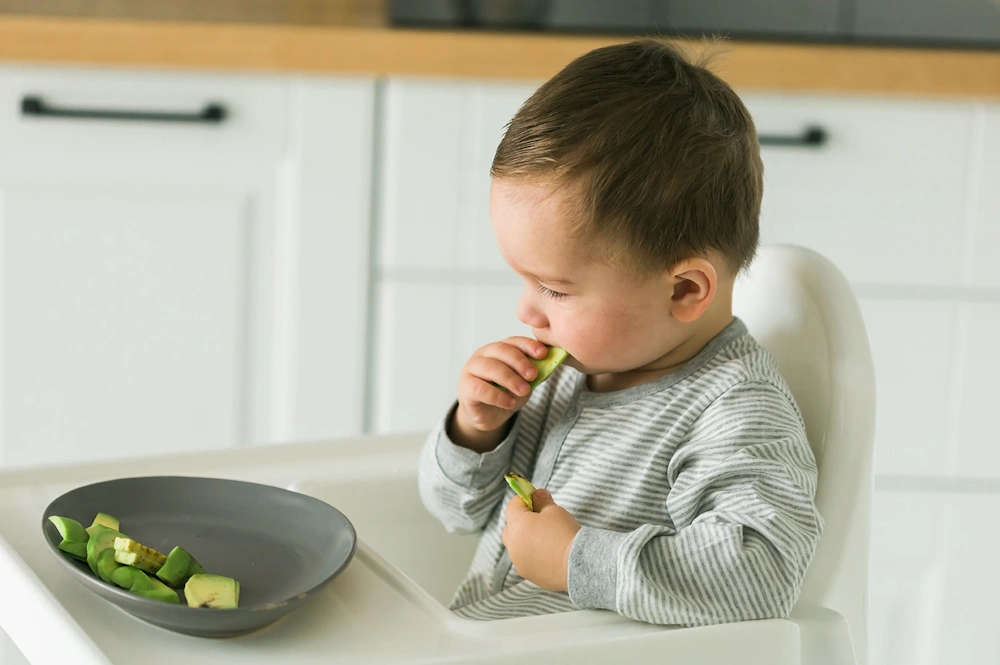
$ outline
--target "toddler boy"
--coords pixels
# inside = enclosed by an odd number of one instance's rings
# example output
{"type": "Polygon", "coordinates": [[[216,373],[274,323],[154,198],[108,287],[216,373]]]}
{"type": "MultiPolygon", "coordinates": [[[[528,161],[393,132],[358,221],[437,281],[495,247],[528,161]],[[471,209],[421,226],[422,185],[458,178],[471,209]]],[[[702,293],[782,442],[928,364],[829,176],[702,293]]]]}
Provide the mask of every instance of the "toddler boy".
{"type": "Polygon", "coordinates": [[[472,565],[450,606],[460,617],[494,619],[601,607],[644,622],[689,626],[787,616],[797,598],[824,524],[814,504],[817,470],[798,407],[775,362],[731,312],[734,279],[752,261],[758,242],[763,169],[754,123],[730,86],[663,43],[646,40],[598,49],[580,57],[539,88],[514,116],[497,150],[491,171],[490,218],[503,258],[525,281],[516,314],[535,337],[515,337],[483,346],[466,362],[458,382],[457,400],[427,440],[421,456],[418,485],[424,505],[453,533],[482,534],[472,565]],[[526,384],[538,374],[529,358],[544,358],[547,345],[565,348],[571,356],[532,392],[526,384]],[[536,488],[533,513],[503,480],[510,470],[530,479],[536,488]]]}

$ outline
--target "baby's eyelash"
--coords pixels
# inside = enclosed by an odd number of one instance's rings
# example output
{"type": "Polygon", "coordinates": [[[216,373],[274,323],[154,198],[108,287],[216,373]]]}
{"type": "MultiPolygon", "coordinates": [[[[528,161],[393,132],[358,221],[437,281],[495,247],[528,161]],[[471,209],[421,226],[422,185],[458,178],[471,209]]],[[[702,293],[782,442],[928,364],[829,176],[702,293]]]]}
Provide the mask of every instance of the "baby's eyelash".
{"type": "Polygon", "coordinates": [[[539,285],[539,292],[552,298],[556,300],[560,300],[566,297],[569,294],[554,291],[542,285],[539,285]]]}

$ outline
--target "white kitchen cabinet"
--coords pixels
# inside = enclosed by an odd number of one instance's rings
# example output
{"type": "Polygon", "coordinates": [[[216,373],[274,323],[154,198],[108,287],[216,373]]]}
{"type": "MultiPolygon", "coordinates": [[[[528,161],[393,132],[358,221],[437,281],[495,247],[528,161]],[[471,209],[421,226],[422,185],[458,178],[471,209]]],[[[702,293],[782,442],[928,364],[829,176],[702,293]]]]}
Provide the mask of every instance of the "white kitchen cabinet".
{"type": "Polygon", "coordinates": [[[975,105],[967,103],[860,97],[745,94],[744,99],[755,120],[760,135],[795,135],[811,124],[828,131],[828,142],[821,146],[762,146],[766,186],[761,217],[763,241],[794,243],[816,249],[835,262],[853,282],[898,285],[968,285],[965,270],[970,245],[976,242],[976,223],[967,206],[976,135],[975,105]]]}
{"type": "Polygon", "coordinates": [[[991,665],[1000,659],[1000,645],[996,638],[996,627],[1000,619],[1000,609],[995,600],[1000,591],[1000,576],[994,575],[996,554],[1000,544],[1000,537],[992,526],[1000,506],[1000,483],[989,490],[970,492],[877,486],[874,499],[872,540],[870,622],[870,662],[876,665],[991,665]]]}
{"type": "MultiPolygon", "coordinates": [[[[970,171],[970,213],[976,221],[977,226],[974,245],[971,249],[973,257],[968,268],[971,275],[971,283],[991,285],[994,289],[1000,288],[1000,218],[1000,103],[989,107],[977,107],[974,135],[975,140],[972,158],[974,167],[970,171]]],[[[1000,294],[993,290],[994,299],[1000,299],[1000,294]]]]}
{"type": "Polygon", "coordinates": [[[1000,478],[1000,453],[994,443],[996,436],[996,401],[995,378],[1000,369],[1000,351],[996,344],[996,331],[1000,329],[1000,301],[969,302],[956,299],[919,299],[903,300],[866,298],[861,302],[875,356],[878,400],[875,467],[877,474],[966,478],[1000,478]]]}
{"type": "Polygon", "coordinates": [[[385,86],[379,181],[379,264],[383,269],[430,270],[508,271],[494,239],[488,209],[491,161],[505,128],[521,104],[538,87],[530,84],[492,84],[392,79],[385,86]]]}
{"type": "Polygon", "coordinates": [[[508,278],[494,283],[462,284],[387,282],[380,286],[379,299],[373,420],[375,432],[414,431],[431,429],[455,400],[459,375],[468,357],[480,346],[515,335],[531,336],[530,329],[517,319],[515,309],[523,287],[519,278],[508,278]]]}
{"type": "Polygon", "coordinates": [[[36,69],[0,69],[0,462],[19,465],[216,448],[259,442],[347,435],[362,431],[363,404],[358,386],[363,385],[374,101],[374,81],[36,69]],[[35,94],[57,109],[195,112],[213,102],[229,110],[223,123],[177,122],[30,116],[21,113],[21,99],[35,94]]]}

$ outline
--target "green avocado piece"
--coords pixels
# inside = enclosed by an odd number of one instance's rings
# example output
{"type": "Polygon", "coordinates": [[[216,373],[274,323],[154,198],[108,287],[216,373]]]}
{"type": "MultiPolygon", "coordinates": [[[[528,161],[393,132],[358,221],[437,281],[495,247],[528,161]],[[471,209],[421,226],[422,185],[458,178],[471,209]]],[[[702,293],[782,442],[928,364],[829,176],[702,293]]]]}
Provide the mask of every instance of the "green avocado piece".
{"type": "Polygon", "coordinates": [[[536,489],[528,479],[515,473],[511,472],[504,475],[504,478],[515,492],[524,502],[529,510],[533,511],[533,502],[532,497],[536,489]]]}
{"type": "Polygon", "coordinates": [[[155,577],[147,576],[147,577],[154,587],[149,590],[140,590],[135,592],[140,596],[154,600],[175,604],[179,604],[180,600],[177,592],[170,588],[161,581],[155,577]]]}
{"type": "Polygon", "coordinates": [[[80,523],[70,518],[59,516],[51,516],[47,519],[56,527],[62,539],[58,546],[59,549],[81,560],[86,560],[87,556],[86,548],[89,539],[89,535],[80,523]]]}
{"type": "Polygon", "coordinates": [[[122,565],[115,561],[113,548],[108,548],[101,551],[97,557],[96,568],[96,573],[104,582],[112,583],[112,575],[122,565]]]}
{"type": "Polygon", "coordinates": [[[125,537],[121,533],[116,530],[98,524],[89,537],[86,548],[86,558],[89,566],[94,573],[98,575],[98,561],[101,554],[106,550],[111,550],[112,560],[114,552],[114,542],[117,537],[125,537]]]}
{"type": "Polygon", "coordinates": [[[139,568],[151,574],[155,574],[166,561],[166,556],[158,551],[126,537],[120,537],[115,539],[114,547],[115,551],[115,559],[118,563],[139,568]]]}
{"type": "MultiPolygon", "coordinates": [[[[529,358],[538,371],[536,378],[528,382],[531,392],[552,374],[555,369],[569,356],[568,352],[563,348],[553,346],[548,348],[548,354],[542,359],[529,358]]],[[[496,387],[507,392],[506,388],[494,382],[490,382],[496,387]]]]}
{"type": "Polygon", "coordinates": [[[148,591],[153,591],[155,587],[150,577],[140,569],[130,566],[123,565],[112,572],[110,576],[111,582],[116,585],[131,592],[148,591]]]}
{"type": "Polygon", "coordinates": [[[157,577],[171,587],[176,588],[182,588],[191,575],[205,572],[204,568],[197,562],[191,554],[179,546],[175,546],[167,556],[166,561],[156,573],[157,577]]]}
{"type": "Polygon", "coordinates": [[[555,369],[568,357],[568,353],[564,348],[552,346],[550,347],[546,356],[540,360],[532,358],[530,360],[535,365],[538,370],[538,374],[536,378],[528,383],[532,390],[550,376],[555,369]]]}
{"type": "Polygon", "coordinates": [[[118,519],[105,513],[98,512],[91,526],[86,529],[88,534],[93,535],[94,531],[100,526],[102,526],[116,531],[120,529],[120,524],[118,519]]]}
{"type": "Polygon", "coordinates": [[[201,573],[192,575],[185,585],[184,592],[188,606],[197,608],[204,607],[218,609],[233,609],[238,608],[240,588],[239,582],[232,578],[213,574],[201,573]]]}

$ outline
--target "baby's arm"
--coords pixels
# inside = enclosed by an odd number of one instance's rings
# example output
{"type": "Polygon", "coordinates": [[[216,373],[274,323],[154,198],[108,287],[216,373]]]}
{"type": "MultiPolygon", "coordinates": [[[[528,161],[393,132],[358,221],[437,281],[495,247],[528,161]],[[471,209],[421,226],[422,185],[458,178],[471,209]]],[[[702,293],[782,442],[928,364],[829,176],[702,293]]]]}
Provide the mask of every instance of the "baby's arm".
{"type": "Polygon", "coordinates": [[[823,528],[814,503],[817,475],[815,461],[794,405],[773,385],[753,382],[737,385],[720,396],[702,413],[667,467],[671,488],[666,504],[676,528],[648,524],[627,533],[583,527],[574,540],[570,554],[568,578],[569,595],[577,607],[610,609],[641,621],[689,626],[787,616],[800,593],[802,582],[823,528]]]}
{"type": "Polygon", "coordinates": [[[531,358],[545,358],[548,348],[534,339],[516,336],[480,347],[466,363],[459,379],[457,402],[430,435],[421,454],[418,481],[421,499],[428,510],[441,521],[449,532],[466,534],[481,531],[506,490],[503,474],[509,471],[518,428],[516,413],[527,405],[533,394],[528,383],[539,374],[531,358]]]}
{"type": "Polygon", "coordinates": [[[481,532],[498,503],[505,495],[507,486],[502,475],[509,471],[515,441],[519,430],[517,420],[495,448],[485,453],[480,453],[458,445],[449,438],[447,426],[455,411],[454,406],[429,435],[421,452],[418,474],[420,496],[424,505],[444,526],[449,533],[468,534],[481,532]]]}

